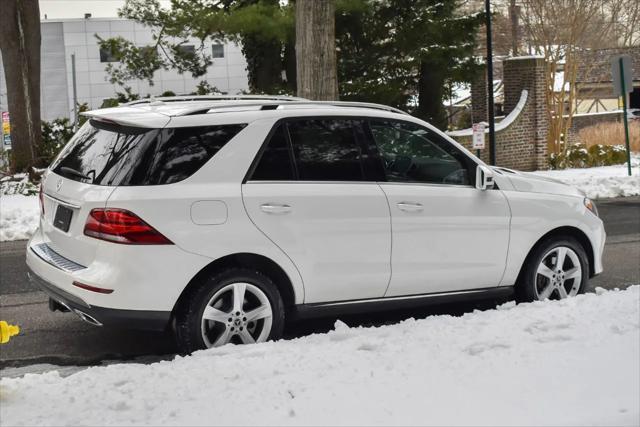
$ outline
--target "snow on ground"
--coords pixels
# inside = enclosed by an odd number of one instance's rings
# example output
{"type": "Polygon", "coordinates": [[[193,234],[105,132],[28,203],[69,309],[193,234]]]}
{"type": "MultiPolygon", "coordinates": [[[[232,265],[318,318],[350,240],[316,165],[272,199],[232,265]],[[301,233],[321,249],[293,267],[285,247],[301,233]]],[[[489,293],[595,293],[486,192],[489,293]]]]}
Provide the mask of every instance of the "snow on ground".
{"type": "Polygon", "coordinates": [[[636,196],[640,194],[640,155],[635,154],[631,161],[632,167],[632,176],[628,176],[628,172],[626,164],[620,165],[559,170],[538,171],[534,172],[537,175],[541,175],[558,180],[570,185],[577,187],[586,193],[587,196],[594,199],[605,198],[636,196]]]}
{"type": "Polygon", "coordinates": [[[37,196],[9,195],[0,195],[0,241],[5,241],[27,239],[34,233],[38,226],[39,216],[39,204],[37,196]]]}
{"type": "Polygon", "coordinates": [[[149,365],[123,364],[90,368],[63,378],[56,371],[0,380],[0,425],[11,425],[417,425],[639,425],[640,419],[640,286],[633,286],[624,291],[600,292],[560,301],[523,304],[508,303],[495,310],[469,313],[461,317],[437,316],[374,328],[350,328],[338,321],[334,331],[286,341],[244,346],[227,346],[149,365]]]}

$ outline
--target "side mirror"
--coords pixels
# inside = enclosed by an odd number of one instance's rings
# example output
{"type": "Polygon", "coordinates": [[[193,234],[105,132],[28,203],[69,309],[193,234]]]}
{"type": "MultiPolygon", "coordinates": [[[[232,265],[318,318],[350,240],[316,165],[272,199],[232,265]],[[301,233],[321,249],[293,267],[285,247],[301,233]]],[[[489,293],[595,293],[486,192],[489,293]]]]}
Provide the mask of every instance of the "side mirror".
{"type": "Polygon", "coordinates": [[[489,168],[483,165],[478,165],[476,171],[476,181],[475,185],[477,189],[482,190],[492,189],[494,186],[494,172],[489,168]]]}

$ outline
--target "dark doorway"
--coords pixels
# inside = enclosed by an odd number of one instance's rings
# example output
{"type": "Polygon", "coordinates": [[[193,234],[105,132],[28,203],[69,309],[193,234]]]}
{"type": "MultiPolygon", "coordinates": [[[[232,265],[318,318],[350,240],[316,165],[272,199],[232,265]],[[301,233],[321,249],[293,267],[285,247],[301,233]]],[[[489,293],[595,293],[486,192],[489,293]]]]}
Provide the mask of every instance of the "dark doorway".
{"type": "Polygon", "coordinates": [[[628,108],[636,108],[640,109],[640,87],[635,87],[633,91],[633,92],[630,93],[629,104],[628,108]]]}

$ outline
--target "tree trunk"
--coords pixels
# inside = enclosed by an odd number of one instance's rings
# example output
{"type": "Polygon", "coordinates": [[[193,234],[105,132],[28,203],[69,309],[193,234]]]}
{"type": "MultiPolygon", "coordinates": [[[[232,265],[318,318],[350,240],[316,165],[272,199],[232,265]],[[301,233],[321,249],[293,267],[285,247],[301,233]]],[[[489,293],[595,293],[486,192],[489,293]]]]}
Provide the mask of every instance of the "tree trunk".
{"type": "Polygon", "coordinates": [[[298,96],[314,100],[336,100],[338,96],[335,39],[335,5],[334,0],[296,0],[296,55],[297,77],[297,92],[298,96]]]}
{"type": "Polygon", "coordinates": [[[516,4],[516,0],[510,0],[509,13],[510,22],[511,38],[511,42],[512,56],[518,56],[519,36],[519,16],[520,8],[516,4]]]}
{"type": "Polygon", "coordinates": [[[11,167],[13,172],[31,172],[30,168],[36,163],[36,152],[41,140],[40,105],[40,50],[41,38],[38,0],[2,0],[2,13],[0,13],[0,46],[6,79],[8,102],[11,124],[12,159],[11,167]]]}
{"type": "Polygon", "coordinates": [[[421,61],[418,85],[418,107],[415,115],[442,130],[445,130],[447,126],[447,118],[445,109],[443,103],[444,88],[445,78],[443,70],[447,70],[442,65],[436,62],[431,62],[426,58],[421,61]]]}

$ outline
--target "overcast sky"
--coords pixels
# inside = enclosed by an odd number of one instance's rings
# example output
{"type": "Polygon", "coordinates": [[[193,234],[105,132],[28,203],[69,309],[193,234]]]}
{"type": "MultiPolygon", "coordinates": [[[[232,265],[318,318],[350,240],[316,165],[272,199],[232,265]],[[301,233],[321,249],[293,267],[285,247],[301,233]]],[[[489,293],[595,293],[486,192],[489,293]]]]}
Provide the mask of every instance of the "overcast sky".
{"type": "MultiPolygon", "coordinates": [[[[73,18],[83,18],[85,13],[91,13],[93,17],[116,17],[118,9],[124,4],[124,0],[39,0],[40,15],[43,20],[46,14],[48,19],[73,18]]],[[[165,6],[169,5],[171,1],[163,0],[160,2],[165,6]]]]}

